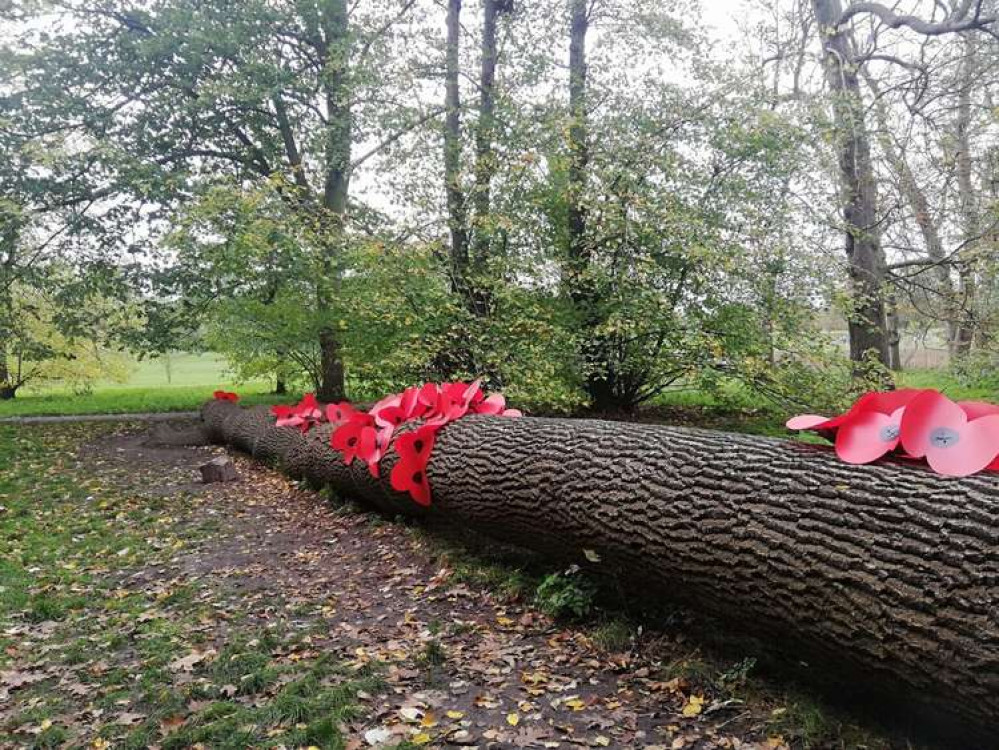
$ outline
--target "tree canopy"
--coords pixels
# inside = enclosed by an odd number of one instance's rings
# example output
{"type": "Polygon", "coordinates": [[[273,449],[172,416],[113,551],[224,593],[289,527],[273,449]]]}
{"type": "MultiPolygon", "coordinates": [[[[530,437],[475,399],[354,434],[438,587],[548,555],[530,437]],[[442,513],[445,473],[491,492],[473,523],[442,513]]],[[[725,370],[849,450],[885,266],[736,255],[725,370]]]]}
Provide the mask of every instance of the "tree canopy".
{"type": "Polygon", "coordinates": [[[890,379],[904,337],[938,335],[956,362],[991,356],[994,345],[999,149],[995,106],[999,13],[994,2],[910,2],[902,7],[833,1],[764,0],[733,10],[737,28],[724,39],[694,0],[666,5],[652,0],[465,1],[227,0],[50,0],[8,3],[0,11],[7,26],[0,40],[0,382],[12,396],[20,384],[11,363],[54,357],[26,339],[25,310],[44,298],[45,313],[32,319],[58,330],[64,351],[88,342],[150,353],[194,345],[223,352],[241,374],[300,383],[332,401],[436,377],[484,376],[515,399],[552,408],[631,409],[674,387],[739,385],[778,400],[821,401],[847,391],[852,378],[890,379]]]}

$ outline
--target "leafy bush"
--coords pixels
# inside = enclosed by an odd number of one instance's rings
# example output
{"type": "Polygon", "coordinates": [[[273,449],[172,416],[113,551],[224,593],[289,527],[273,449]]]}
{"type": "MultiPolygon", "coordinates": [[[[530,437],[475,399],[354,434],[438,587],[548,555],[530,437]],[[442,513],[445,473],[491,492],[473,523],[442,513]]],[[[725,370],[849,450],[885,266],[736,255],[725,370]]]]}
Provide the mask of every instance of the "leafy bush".
{"type": "Polygon", "coordinates": [[[538,586],[535,597],[536,604],[543,612],[556,619],[573,620],[583,620],[594,612],[597,587],[594,582],[585,577],[577,566],[572,566],[565,571],[547,575],[538,586]]]}

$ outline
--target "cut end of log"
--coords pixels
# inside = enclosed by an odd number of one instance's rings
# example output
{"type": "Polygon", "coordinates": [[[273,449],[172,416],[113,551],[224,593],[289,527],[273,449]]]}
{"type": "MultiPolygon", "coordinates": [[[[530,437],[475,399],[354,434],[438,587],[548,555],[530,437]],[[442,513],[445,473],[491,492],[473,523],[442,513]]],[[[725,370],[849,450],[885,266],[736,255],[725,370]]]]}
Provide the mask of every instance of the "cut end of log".
{"type": "Polygon", "coordinates": [[[202,481],[207,484],[210,483],[234,481],[238,479],[238,474],[232,460],[228,457],[220,456],[199,467],[202,477],[202,481]]]}

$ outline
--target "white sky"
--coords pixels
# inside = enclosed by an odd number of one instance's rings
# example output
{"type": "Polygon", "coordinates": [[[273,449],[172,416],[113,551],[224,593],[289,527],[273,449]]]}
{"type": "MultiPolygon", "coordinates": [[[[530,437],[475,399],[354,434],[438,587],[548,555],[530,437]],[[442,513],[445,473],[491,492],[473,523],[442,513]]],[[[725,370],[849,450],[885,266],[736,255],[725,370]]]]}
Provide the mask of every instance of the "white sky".
{"type": "Polygon", "coordinates": [[[739,27],[735,19],[738,15],[743,15],[745,8],[745,0],[702,0],[702,15],[705,23],[713,28],[711,36],[715,38],[723,38],[738,35],[739,27]]]}

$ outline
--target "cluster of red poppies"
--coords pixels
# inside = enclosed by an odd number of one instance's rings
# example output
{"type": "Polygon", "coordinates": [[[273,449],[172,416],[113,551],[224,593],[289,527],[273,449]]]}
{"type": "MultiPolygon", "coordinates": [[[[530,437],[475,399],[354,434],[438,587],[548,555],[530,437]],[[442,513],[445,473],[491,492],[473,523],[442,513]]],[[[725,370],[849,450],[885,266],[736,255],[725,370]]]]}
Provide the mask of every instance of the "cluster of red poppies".
{"type": "Polygon", "coordinates": [[[213,398],[216,400],[221,400],[234,402],[234,403],[239,401],[239,397],[237,393],[220,390],[213,391],[213,398]]]}
{"type": "Polygon", "coordinates": [[[796,416],[786,422],[787,427],[796,430],[811,430],[834,442],[837,455],[845,462],[856,464],[869,463],[891,452],[910,459],[924,459],[936,473],[952,476],[968,476],[984,469],[999,470],[999,406],[983,402],[971,401],[954,402],[934,389],[901,389],[889,392],[870,392],[860,397],[847,412],[832,418],[810,414],[796,416]]]}
{"type": "Polygon", "coordinates": [[[330,441],[331,447],[340,452],[348,465],[358,458],[366,463],[372,476],[379,477],[379,462],[392,446],[399,457],[390,474],[390,485],[399,492],[408,492],[417,503],[425,506],[430,504],[430,490],[426,470],[437,433],[443,426],[468,414],[483,414],[509,417],[522,415],[520,411],[507,408],[502,394],[485,395],[477,381],[473,383],[458,382],[441,384],[427,383],[384,398],[375,404],[366,412],[355,409],[349,402],[327,405],[324,410],[312,394],[307,394],[296,406],[273,406],[272,411],[277,417],[276,426],[296,426],[304,432],[324,420],[336,425],[330,441]],[[412,422],[415,428],[393,437],[398,428],[412,422]]]}
{"type": "Polygon", "coordinates": [[[276,426],[298,427],[304,433],[323,420],[323,411],[314,394],[308,392],[297,405],[275,405],[271,407],[271,413],[277,417],[276,426]]]}

